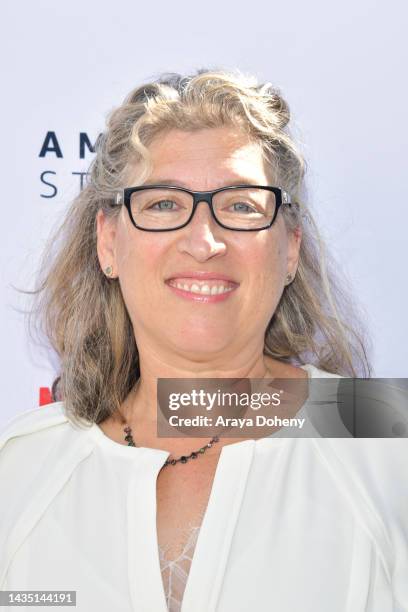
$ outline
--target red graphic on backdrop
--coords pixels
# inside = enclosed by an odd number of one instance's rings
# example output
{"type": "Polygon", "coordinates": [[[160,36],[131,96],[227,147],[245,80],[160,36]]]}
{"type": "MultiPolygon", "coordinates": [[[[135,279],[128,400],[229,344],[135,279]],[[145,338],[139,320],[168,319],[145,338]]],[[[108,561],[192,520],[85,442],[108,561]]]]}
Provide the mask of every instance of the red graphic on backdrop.
{"type": "Polygon", "coordinates": [[[40,387],[39,392],[39,407],[49,404],[53,402],[51,390],[49,387],[40,387]]]}

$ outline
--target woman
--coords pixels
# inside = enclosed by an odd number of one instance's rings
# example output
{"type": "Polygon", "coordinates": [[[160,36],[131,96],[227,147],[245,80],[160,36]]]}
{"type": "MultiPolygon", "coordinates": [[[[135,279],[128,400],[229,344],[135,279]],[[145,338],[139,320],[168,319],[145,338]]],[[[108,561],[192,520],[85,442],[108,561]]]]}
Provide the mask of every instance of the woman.
{"type": "Polygon", "coordinates": [[[91,169],[89,184],[76,199],[44,259],[37,312],[44,317],[44,329],[60,359],[61,374],[54,404],[22,414],[10,423],[0,442],[1,505],[1,589],[76,590],[78,610],[166,612],[299,610],[383,612],[408,609],[407,498],[403,440],[287,438],[283,428],[266,437],[158,437],[157,381],[169,378],[287,378],[305,380],[314,377],[370,376],[365,343],[330,267],[325,265],[322,243],[305,201],[304,161],[289,131],[289,108],[277,89],[236,73],[200,71],[192,76],[167,75],[132,91],[122,105],[111,114],[91,169]]]}

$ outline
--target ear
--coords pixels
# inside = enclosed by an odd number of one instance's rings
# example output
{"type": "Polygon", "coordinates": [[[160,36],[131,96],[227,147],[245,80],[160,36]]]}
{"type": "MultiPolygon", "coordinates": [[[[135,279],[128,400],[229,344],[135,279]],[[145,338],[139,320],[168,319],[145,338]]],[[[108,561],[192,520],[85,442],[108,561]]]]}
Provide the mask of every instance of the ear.
{"type": "Polygon", "coordinates": [[[109,265],[112,269],[111,278],[117,276],[116,247],[116,218],[108,217],[103,210],[99,209],[96,216],[97,246],[97,251],[99,262],[103,272],[109,265]]]}
{"type": "Polygon", "coordinates": [[[292,275],[292,279],[296,274],[298,264],[300,248],[302,236],[302,231],[300,225],[293,230],[288,231],[288,241],[287,264],[287,273],[292,275]]]}

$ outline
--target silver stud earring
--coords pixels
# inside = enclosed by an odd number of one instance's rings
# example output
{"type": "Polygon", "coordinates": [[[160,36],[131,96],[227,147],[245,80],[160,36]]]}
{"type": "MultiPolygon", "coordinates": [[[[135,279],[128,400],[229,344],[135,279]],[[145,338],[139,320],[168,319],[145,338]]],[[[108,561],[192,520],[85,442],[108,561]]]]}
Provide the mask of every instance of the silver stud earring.
{"type": "Polygon", "coordinates": [[[104,271],[107,276],[110,277],[112,276],[113,269],[112,266],[107,266],[109,267],[106,267],[104,271]]]}
{"type": "Polygon", "coordinates": [[[288,275],[287,273],[285,285],[289,285],[291,283],[293,279],[291,274],[289,273],[288,275]]]}

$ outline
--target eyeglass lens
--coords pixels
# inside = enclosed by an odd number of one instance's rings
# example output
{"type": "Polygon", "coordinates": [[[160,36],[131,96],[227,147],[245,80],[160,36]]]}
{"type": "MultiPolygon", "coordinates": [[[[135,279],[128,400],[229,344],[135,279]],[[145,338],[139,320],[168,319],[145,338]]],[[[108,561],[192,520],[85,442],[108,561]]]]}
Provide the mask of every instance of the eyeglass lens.
{"type": "MultiPolygon", "coordinates": [[[[232,229],[253,229],[265,227],[270,223],[275,214],[276,204],[275,194],[271,191],[264,189],[249,187],[238,189],[221,191],[213,195],[213,209],[217,220],[225,226],[232,229]]],[[[160,188],[154,188],[133,192],[130,201],[131,214],[137,226],[147,229],[170,229],[175,228],[187,222],[191,215],[194,200],[192,195],[183,191],[160,188]]]]}

